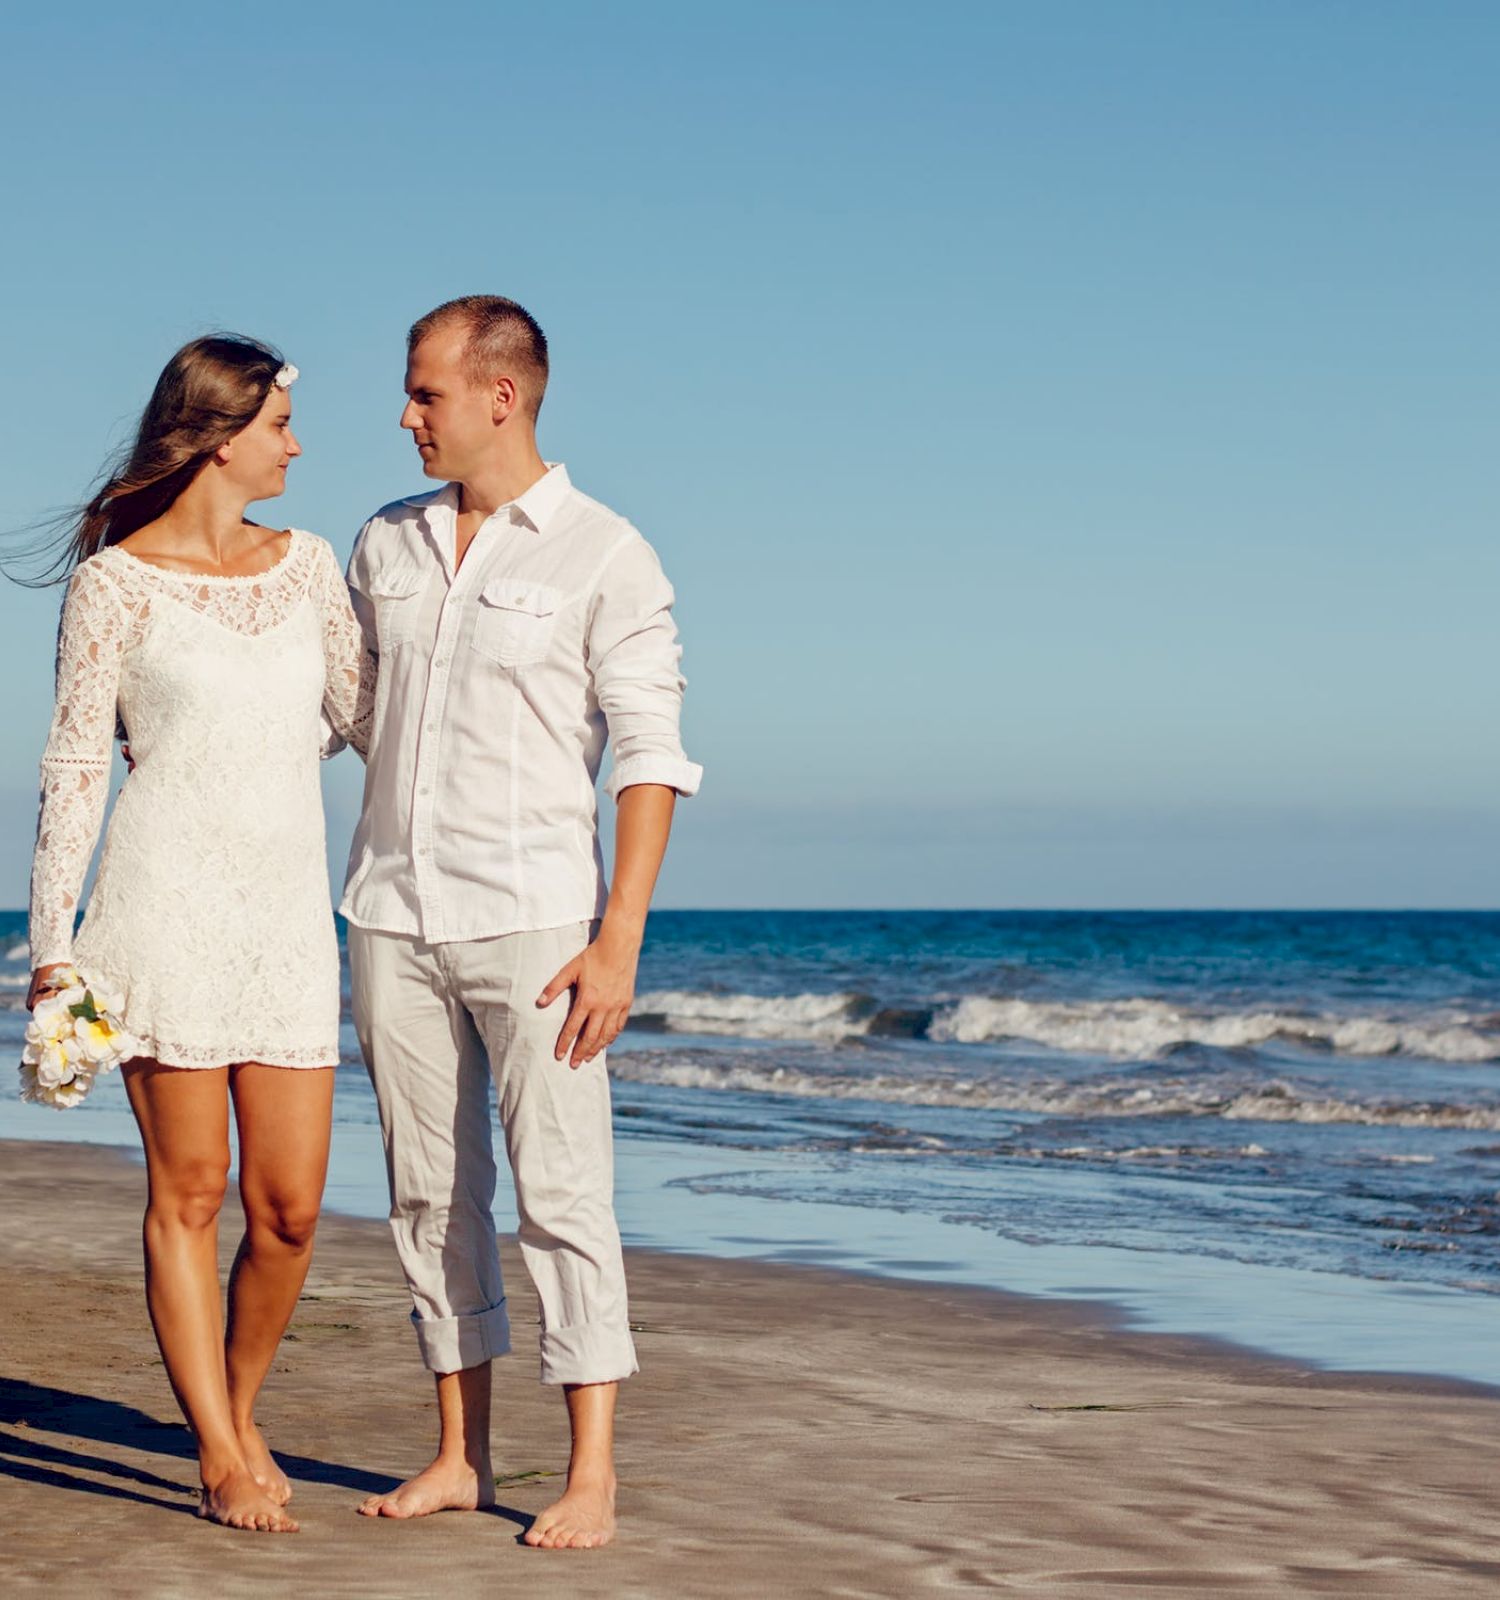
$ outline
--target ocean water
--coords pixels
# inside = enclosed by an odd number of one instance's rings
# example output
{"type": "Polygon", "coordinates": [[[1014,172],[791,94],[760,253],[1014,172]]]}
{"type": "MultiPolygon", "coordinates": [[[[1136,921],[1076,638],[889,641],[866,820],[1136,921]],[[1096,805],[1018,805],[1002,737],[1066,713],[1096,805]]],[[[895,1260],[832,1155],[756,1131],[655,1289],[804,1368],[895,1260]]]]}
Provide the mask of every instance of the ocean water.
{"type": "MultiPolygon", "coordinates": [[[[1427,1370],[1500,1383],[1500,913],[930,913],[665,912],[652,915],[631,1027],[612,1050],[622,1225],[628,1239],[663,1247],[850,1265],[864,1270],[1116,1300],[1141,1323],[1225,1335],[1325,1364],[1427,1370]]],[[[373,1216],[386,1210],[373,1101],[346,1023],[330,1204],[373,1216]]],[[[117,1080],[105,1080],[92,1104],[66,1114],[1,1102],[0,1135],[134,1141],[117,1080]]],[[[18,1052],[26,965],[23,917],[0,913],[0,1047],[18,1052]]]]}

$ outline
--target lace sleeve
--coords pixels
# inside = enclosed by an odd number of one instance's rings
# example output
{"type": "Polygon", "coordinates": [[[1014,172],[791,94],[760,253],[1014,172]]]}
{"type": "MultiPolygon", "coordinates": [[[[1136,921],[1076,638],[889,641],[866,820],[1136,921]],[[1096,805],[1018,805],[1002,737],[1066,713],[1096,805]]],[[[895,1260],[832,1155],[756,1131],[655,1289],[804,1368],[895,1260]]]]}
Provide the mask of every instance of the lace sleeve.
{"type": "Polygon", "coordinates": [[[352,608],[346,581],[330,546],[322,541],[313,588],[321,616],[326,673],[324,715],[333,732],[365,758],[368,752],[373,715],[377,660],[368,648],[352,608]]]}
{"type": "Polygon", "coordinates": [[[107,578],[87,563],[73,573],[64,602],[58,640],[55,710],[41,765],[41,802],[31,881],[30,938],[32,968],[71,959],[74,921],[83,883],[98,837],[106,805],[116,717],[119,671],[129,625],[129,614],[107,578]]]}

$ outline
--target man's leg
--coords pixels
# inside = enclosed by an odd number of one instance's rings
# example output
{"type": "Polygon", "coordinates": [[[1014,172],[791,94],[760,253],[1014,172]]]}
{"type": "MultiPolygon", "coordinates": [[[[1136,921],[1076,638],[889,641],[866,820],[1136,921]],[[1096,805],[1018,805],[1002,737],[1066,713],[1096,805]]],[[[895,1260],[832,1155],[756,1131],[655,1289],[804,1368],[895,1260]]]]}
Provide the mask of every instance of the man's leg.
{"type": "Polygon", "coordinates": [[[359,1508],[364,1514],[406,1518],[452,1509],[473,1509],[494,1503],[489,1450],[491,1358],[509,1351],[509,1331],[491,1211],[496,1173],[489,1128],[488,1067],[484,1046],[463,1006],[452,993],[441,950],[411,939],[350,927],[350,963],[356,1024],[379,1104],[392,1200],[391,1227],[413,1300],[412,1318],[424,1362],[435,1373],[440,1423],[439,1450],[430,1465],[390,1494],[371,1496],[359,1508]]]}
{"type": "Polygon", "coordinates": [[[608,1543],[615,1533],[615,1475],[613,1461],[613,1427],[618,1381],[581,1385],[565,1385],[572,1440],[566,1490],[563,1496],[543,1510],[523,1536],[524,1542],[540,1548],[592,1548],[608,1543]]]}
{"type": "Polygon", "coordinates": [[[565,993],[544,1010],[535,1001],[553,974],[589,942],[591,927],[582,924],[454,946],[459,990],[486,1041],[498,1091],[499,1111],[516,1189],[521,1253],[537,1289],[541,1312],[541,1379],[564,1388],[573,1436],[567,1491],[527,1532],[526,1542],[547,1547],[583,1547],[607,1543],[614,1531],[613,1419],[618,1381],[638,1370],[629,1324],[622,1254],[614,1212],[610,1092],[603,1054],[576,1070],[553,1055],[571,998],[565,993]]]}

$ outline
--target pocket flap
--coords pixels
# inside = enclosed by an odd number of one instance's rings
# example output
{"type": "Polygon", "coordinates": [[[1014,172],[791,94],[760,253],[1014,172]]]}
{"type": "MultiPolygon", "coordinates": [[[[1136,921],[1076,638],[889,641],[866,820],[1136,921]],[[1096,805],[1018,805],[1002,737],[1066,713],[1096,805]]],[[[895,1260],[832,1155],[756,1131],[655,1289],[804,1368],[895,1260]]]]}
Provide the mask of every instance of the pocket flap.
{"type": "Polygon", "coordinates": [[[427,574],[420,568],[413,566],[388,568],[370,577],[368,586],[371,596],[383,598],[400,598],[410,596],[422,587],[427,574]]]}
{"type": "Polygon", "coordinates": [[[548,615],[557,610],[561,600],[561,591],[553,586],[514,578],[491,577],[483,586],[480,596],[486,606],[538,616],[548,615]]]}

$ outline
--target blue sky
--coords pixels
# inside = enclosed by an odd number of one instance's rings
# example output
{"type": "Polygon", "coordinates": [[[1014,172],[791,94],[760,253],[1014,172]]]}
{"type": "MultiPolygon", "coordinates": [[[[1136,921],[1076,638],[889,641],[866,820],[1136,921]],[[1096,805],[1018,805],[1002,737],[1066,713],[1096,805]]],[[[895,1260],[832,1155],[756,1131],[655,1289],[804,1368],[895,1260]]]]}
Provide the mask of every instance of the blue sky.
{"type": "MultiPolygon", "coordinates": [[[[521,298],[548,329],[555,362],[540,443],[651,538],[677,588],[688,678],[687,745],[708,776],[680,817],[659,905],[1500,905],[1500,766],[1494,718],[1500,231],[1494,208],[1500,16],[1490,5],[1364,3],[814,4],[333,6],[213,16],[194,6],[54,6],[7,25],[8,200],[0,526],[14,527],[80,495],[177,343],[212,326],[269,337],[302,369],[295,414],[306,451],[273,518],[322,532],[343,554],[366,513],[421,482],[398,419],[404,327],[448,295],[486,289],[521,298]]],[[[0,662],[13,707],[0,732],[0,905],[24,902],[57,598],[0,586],[0,662]]],[[[329,772],[330,830],[342,850],[360,775],[348,756],[329,772]]]]}

